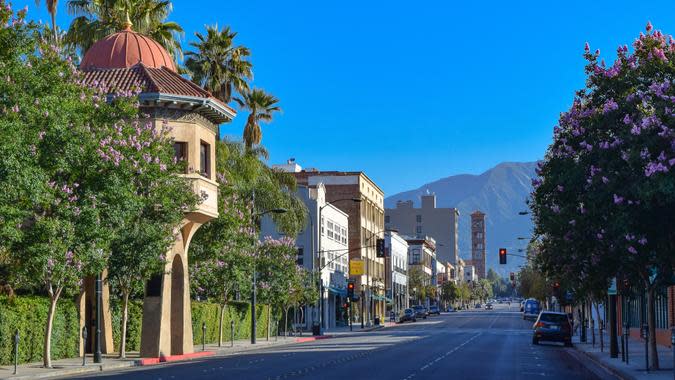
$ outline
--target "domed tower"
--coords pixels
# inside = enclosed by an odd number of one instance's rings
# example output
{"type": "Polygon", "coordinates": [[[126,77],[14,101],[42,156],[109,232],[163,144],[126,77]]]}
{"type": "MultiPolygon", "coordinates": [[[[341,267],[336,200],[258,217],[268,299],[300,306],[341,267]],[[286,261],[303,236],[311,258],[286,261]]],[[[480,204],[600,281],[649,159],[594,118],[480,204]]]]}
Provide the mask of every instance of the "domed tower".
{"type": "Polygon", "coordinates": [[[91,86],[104,85],[112,91],[130,91],[140,86],[141,90],[139,97],[141,112],[148,115],[158,129],[167,123],[175,141],[174,146],[177,160],[186,160],[188,170],[182,175],[192,183],[195,192],[206,198],[194,212],[187,213],[176,235],[175,245],[166,253],[167,262],[164,274],[159,274],[147,282],[144,301],[141,346],[141,357],[154,357],[193,353],[193,339],[189,290],[188,261],[188,249],[191,238],[201,225],[218,216],[217,199],[218,184],[215,180],[215,144],[218,137],[218,125],[231,120],[236,114],[234,110],[199,86],[184,78],[176,72],[176,65],[168,52],[156,41],[132,30],[132,25],[128,20],[123,30],[112,34],[94,43],[84,56],[80,65],[86,83],[91,86]]]}

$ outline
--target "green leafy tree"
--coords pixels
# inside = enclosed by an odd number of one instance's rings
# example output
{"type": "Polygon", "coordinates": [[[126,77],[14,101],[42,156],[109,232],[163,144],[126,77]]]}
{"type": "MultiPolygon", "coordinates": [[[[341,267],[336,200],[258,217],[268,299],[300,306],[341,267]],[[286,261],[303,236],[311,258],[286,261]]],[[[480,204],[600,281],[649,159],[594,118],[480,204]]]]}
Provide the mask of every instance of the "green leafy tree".
{"type": "Polygon", "coordinates": [[[254,88],[250,91],[244,92],[241,97],[233,98],[242,108],[249,111],[249,115],[246,122],[243,133],[243,139],[247,148],[250,149],[254,146],[260,144],[262,139],[262,131],[260,125],[260,121],[271,122],[273,118],[273,114],[282,110],[278,105],[279,99],[261,89],[254,88]]]}
{"type": "Polygon", "coordinates": [[[0,133],[4,137],[0,142],[0,233],[4,247],[9,253],[9,261],[21,283],[40,285],[51,299],[45,328],[43,360],[46,367],[51,367],[51,335],[54,315],[60,296],[76,291],[83,277],[101,272],[106,265],[114,242],[131,225],[130,218],[137,210],[135,202],[145,202],[144,197],[154,192],[171,169],[171,149],[163,132],[139,120],[136,98],[114,93],[108,102],[108,89],[82,87],[78,70],[54,45],[48,46],[39,37],[41,28],[33,23],[23,24],[24,10],[15,15],[3,4],[0,8],[0,73],[3,79],[0,83],[0,133]]]}
{"type": "Polygon", "coordinates": [[[182,58],[182,51],[180,39],[184,31],[179,24],[166,20],[172,11],[172,3],[167,0],[69,0],[67,4],[68,12],[76,17],[72,21],[66,35],[66,42],[78,48],[84,54],[93,44],[108,35],[119,31],[127,21],[127,15],[135,31],[149,36],[165,48],[175,59],[182,58]]]}
{"type": "Polygon", "coordinates": [[[448,281],[443,284],[441,290],[441,297],[443,301],[450,303],[454,303],[459,299],[460,291],[458,286],[454,282],[448,281]]]}
{"type": "Polygon", "coordinates": [[[252,65],[248,59],[250,52],[247,47],[233,44],[237,34],[228,27],[219,30],[217,26],[206,26],[206,35],[196,32],[197,42],[191,42],[190,46],[196,50],[185,53],[187,58],[184,64],[190,73],[192,80],[211,92],[214,96],[226,103],[230,102],[235,91],[241,94],[246,93],[249,89],[248,81],[253,78],[252,65]]]}
{"type": "MultiPolygon", "coordinates": [[[[45,4],[47,8],[47,10],[50,15],[51,21],[51,27],[53,34],[54,41],[58,41],[58,33],[56,25],[56,17],[58,5],[58,0],[45,0],[45,4]]],[[[35,0],[37,6],[42,2],[39,0],[35,0]]]]}
{"type": "Polygon", "coordinates": [[[412,295],[417,303],[420,303],[427,298],[427,285],[424,274],[421,269],[419,265],[409,266],[408,275],[408,286],[412,295]]]}
{"type": "Polygon", "coordinates": [[[656,370],[659,366],[656,345],[655,292],[671,278],[674,264],[675,232],[671,227],[675,221],[675,178],[672,174],[675,158],[672,142],[675,138],[674,119],[672,99],[675,94],[675,48],[672,39],[648,25],[646,33],[634,41],[632,54],[626,45],[618,48],[616,61],[608,67],[601,59],[599,51],[594,52],[587,46],[585,50],[587,83],[585,88],[577,92],[572,107],[560,117],[559,125],[554,128],[554,140],[538,170],[539,178],[535,180],[531,206],[535,223],[535,231],[541,246],[536,262],[544,273],[575,285],[578,293],[589,297],[607,287],[610,278],[620,275],[642,284],[647,294],[651,365],[656,370]]]}

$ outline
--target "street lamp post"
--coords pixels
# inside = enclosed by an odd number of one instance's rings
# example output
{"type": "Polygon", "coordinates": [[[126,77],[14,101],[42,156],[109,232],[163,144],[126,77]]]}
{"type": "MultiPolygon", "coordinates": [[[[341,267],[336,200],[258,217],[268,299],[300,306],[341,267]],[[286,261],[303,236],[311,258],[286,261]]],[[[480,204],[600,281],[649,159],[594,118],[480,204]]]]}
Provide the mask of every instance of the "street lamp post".
{"type": "MultiPolygon", "coordinates": [[[[251,339],[250,337],[251,344],[256,344],[256,332],[257,328],[256,324],[256,283],[257,281],[256,276],[257,276],[256,272],[255,263],[254,263],[252,283],[251,306],[251,339]]],[[[288,210],[281,208],[277,208],[275,209],[268,210],[258,213],[253,214],[254,223],[257,218],[266,214],[273,213],[277,214],[286,213],[288,210]]],[[[253,197],[253,201],[256,199],[253,197]]]]}

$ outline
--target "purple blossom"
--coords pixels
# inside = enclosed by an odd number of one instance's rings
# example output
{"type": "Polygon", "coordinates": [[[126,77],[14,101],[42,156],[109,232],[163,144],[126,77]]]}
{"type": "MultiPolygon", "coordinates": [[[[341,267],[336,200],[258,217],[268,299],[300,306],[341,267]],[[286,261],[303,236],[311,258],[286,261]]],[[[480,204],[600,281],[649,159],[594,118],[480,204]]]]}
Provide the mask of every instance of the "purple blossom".
{"type": "Polygon", "coordinates": [[[577,225],[576,224],[576,220],[573,219],[568,222],[568,223],[573,226],[577,225]]]}
{"type": "Polygon", "coordinates": [[[650,162],[646,165],[644,173],[645,177],[649,177],[656,173],[660,172],[664,172],[665,173],[669,171],[668,167],[663,164],[664,163],[658,162],[650,162]]]}
{"type": "Polygon", "coordinates": [[[557,185],[557,189],[559,192],[563,192],[564,191],[564,187],[561,185],[557,185]]]}
{"type": "Polygon", "coordinates": [[[560,207],[557,205],[553,205],[549,208],[556,214],[559,214],[560,212],[560,207]]]}
{"type": "Polygon", "coordinates": [[[638,253],[636,249],[632,246],[629,246],[628,248],[628,252],[630,252],[632,254],[636,254],[638,253]]]}
{"type": "Polygon", "coordinates": [[[603,176],[602,177],[602,182],[605,184],[609,183],[609,179],[607,177],[603,176]]]}
{"type": "Polygon", "coordinates": [[[612,99],[609,99],[603,106],[603,114],[606,114],[619,108],[617,103],[612,99]]]}
{"type": "Polygon", "coordinates": [[[613,194],[613,198],[614,204],[615,204],[619,205],[623,203],[624,199],[623,197],[616,195],[618,194],[613,194]]]}
{"type": "Polygon", "coordinates": [[[627,125],[631,124],[631,122],[632,122],[629,114],[626,114],[623,119],[623,122],[627,125]]]}
{"type": "Polygon", "coordinates": [[[603,238],[604,237],[602,233],[598,233],[597,232],[596,237],[598,240],[602,240],[603,238]]]}
{"type": "Polygon", "coordinates": [[[18,105],[14,105],[12,108],[12,111],[15,113],[19,113],[20,111],[20,109],[18,105]]]}
{"type": "Polygon", "coordinates": [[[645,237],[642,237],[642,238],[638,240],[638,242],[639,244],[644,246],[645,245],[646,245],[648,241],[647,240],[645,237]]]}

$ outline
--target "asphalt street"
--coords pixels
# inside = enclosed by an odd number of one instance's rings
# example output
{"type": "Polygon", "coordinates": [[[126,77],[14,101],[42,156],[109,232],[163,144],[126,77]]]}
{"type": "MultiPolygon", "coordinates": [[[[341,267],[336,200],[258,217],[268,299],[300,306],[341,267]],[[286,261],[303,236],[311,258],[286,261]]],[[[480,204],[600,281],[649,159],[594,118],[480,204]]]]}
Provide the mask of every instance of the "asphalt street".
{"type": "Polygon", "coordinates": [[[449,313],[373,332],[353,334],[325,340],[262,349],[235,356],[210,358],[203,360],[98,374],[96,378],[113,379],[129,378],[158,380],[189,379],[333,379],[337,380],[374,379],[416,380],[421,379],[585,379],[613,378],[598,368],[587,369],[580,361],[573,348],[566,348],[559,344],[541,344],[536,346],[531,343],[531,322],[523,321],[520,312],[507,310],[505,305],[500,305],[494,311],[481,310],[449,313]]]}

